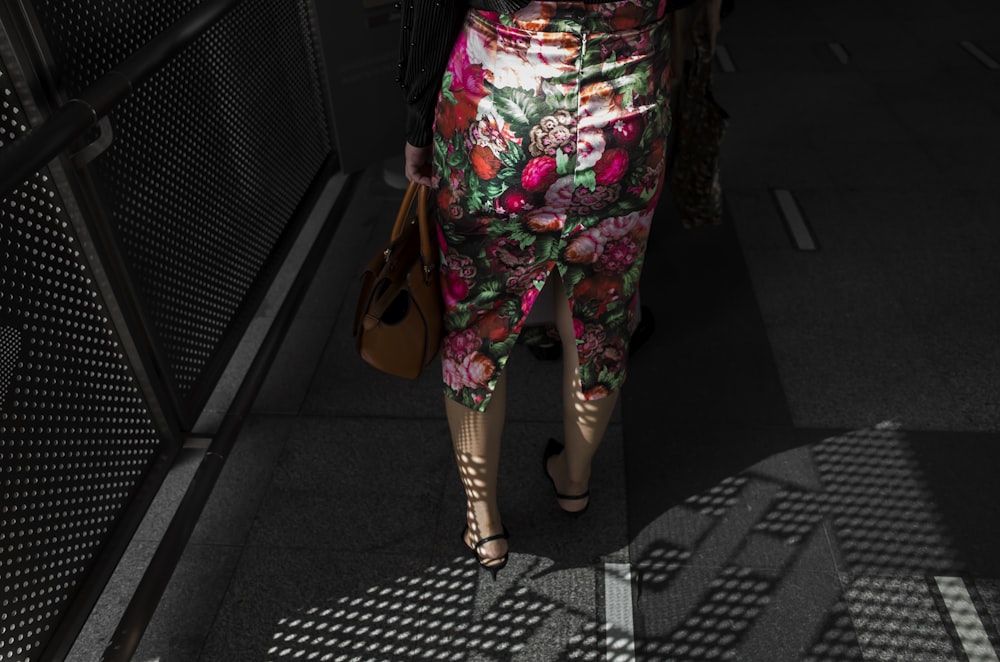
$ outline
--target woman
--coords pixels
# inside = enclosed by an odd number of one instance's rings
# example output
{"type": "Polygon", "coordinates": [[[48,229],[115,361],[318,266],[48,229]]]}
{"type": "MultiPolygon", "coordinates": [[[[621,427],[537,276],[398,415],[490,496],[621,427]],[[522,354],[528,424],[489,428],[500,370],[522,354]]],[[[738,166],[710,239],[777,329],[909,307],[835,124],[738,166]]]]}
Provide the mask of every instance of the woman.
{"type": "Polygon", "coordinates": [[[497,507],[496,484],[505,407],[505,366],[525,319],[543,285],[557,289],[555,316],[563,347],[564,442],[548,441],[543,467],[562,510],[578,515],[588,507],[591,461],[604,434],[624,379],[638,284],[651,221],[663,181],[665,139],[668,132],[669,30],[666,23],[667,0],[616,0],[600,3],[500,0],[404,0],[399,79],[407,94],[406,173],[409,179],[434,188],[438,205],[446,334],[442,347],[445,406],[467,502],[467,525],[461,536],[481,565],[495,574],[508,560],[507,536],[497,507]]]}

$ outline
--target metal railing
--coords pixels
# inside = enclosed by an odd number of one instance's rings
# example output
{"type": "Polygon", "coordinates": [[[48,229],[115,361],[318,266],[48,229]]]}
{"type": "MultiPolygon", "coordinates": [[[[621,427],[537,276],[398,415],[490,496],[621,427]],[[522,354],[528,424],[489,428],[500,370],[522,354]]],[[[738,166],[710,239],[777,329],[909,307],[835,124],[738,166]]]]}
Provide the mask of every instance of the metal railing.
{"type": "Polygon", "coordinates": [[[110,641],[101,658],[101,662],[127,662],[131,660],[179,562],[255,401],[323,259],[352,194],[358,175],[353,175],[348,178],[335,206],[316,238],[274,319],[218,430],[212,439],[172,519],[130,600],[110,641]]]}
{"type": "Polygon", "coordinates": [[[20,184],[33,173],[70,148],[131,94],[134,86],[161,68],[163,64],[203,34],[243,0],[205,0],[199,6],[92,84],[79,97],[70,100],[52,114],[44,123],[0,150],[0,196],[20,184]]]}
{"type": "MultiPolygon", "coordinates": [[[[196,525],[251,406],[336,227],[345,199],[349,199],[354,180],[351,176],[301,268],[222,423],[216,434],[116,629],[102,659],[120,661],[131,659],[196,525]]],[[[39,124],[0,149],[0,199],[8,195],[63,154],[76,150],[77,154],[93,156],[102,145],[83,146],[83,142],[145,80],[150,78],[246,0],[202,0],[199,5],[62,105],[39,124]]],[[[40,650],[40,662],[65,660],[167,474],[179,449],[164,448],[118,515],[112,533],[102,541],[100,551],[65,608],[60,610],[40,650]]],[[[302,194],[296,189],[293,199],[299,203],[291,216],[303,220],[322,194],[324,186],[337,169],[335,153],[326,152],[309,187],[302,194]]],[[[281,262],[286,241],[282,239],[271,255],[281,262]]],[[[0,19],[5,20],[14,4],[0,8],[0,19]]],[[[172,430],[167,436],[179,444],[179,430],[172,430]]],[[[131,317],[120,324],[133,332],[131,317]]],[[[300,227],[296,219],[288,227],[300,227]]],[[[127,296],[140,296],[130,289],[127,296]]]]}

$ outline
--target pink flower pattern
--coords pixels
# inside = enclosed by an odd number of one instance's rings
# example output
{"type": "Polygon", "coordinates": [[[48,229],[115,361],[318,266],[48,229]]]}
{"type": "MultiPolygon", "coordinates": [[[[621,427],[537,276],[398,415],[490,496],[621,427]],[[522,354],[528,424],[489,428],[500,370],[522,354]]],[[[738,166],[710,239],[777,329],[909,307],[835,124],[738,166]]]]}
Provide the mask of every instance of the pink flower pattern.
{"type": "Polygon", "coordinates": [[[663,79],[668,67],[669,39],[662,0],[620,0],[580,9],[580,3],[535,2],[510,16],[471,11],[448,64],[447,87],[438,100],[433,172],[440,187],[438,194],[446,334],[442,350],[444,393],[467,406],[483,411],[526,318],[551,270],[558,264],[569,284],[583,393],[590,399],[616,392],[623,385],[638,284],[651,221],[662,184],[662,147],[670,122],[663,79]],[[481,162],[484,147],[499,160],[488,167],[473,168],[469,155],[475,148],[481,162]],[[624,14],[639,27],[621,30],[614,27],[624,14]],[[592,32],[584,47],[565,33],[592,32]]]}

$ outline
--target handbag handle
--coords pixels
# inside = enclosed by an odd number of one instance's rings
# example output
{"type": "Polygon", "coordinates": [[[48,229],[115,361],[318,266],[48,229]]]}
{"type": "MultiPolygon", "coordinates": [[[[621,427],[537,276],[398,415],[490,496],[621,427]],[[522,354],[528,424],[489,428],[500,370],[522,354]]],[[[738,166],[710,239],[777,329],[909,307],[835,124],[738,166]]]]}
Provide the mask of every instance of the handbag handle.
{"type": "MultiPolygon", "coordinates": [[[[393,241],[402,235],[404,228],[415,197],[417,201],[417,220],[420,239],[420,250],[425,280],[429,282],[435,263],[431,234],[429,206],[429,200],[430,192],[428,188],[415,182],[410,182],[405,194],[395,221],[391,237],[393,241]]],[[[389,255],[387,250],[386,259],[388,260],[389,255]]]]}

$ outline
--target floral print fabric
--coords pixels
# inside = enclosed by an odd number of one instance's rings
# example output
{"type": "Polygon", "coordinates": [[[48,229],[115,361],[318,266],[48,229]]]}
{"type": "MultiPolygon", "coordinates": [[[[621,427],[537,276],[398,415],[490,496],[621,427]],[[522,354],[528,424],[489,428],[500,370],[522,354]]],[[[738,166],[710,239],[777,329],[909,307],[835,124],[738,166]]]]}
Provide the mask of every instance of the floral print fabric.
{"type": "Polygon", "coordinates": [[[534,2],[510,16],[470,10],[449,62],[436,112],[434,150],[446,335],[441,349],[445,395],[479,411],[484,410],[526,317],[552,269],[559,269],[573,313],[582,390],[589,400],[620,390],[625,378],[628,341],[633,324],[637,289],[652,217],[663,183],[665,141],[670,122],[667,98],[669,32],[664,21],[666,0],[624,0],[610,3],[534,2]]]}

